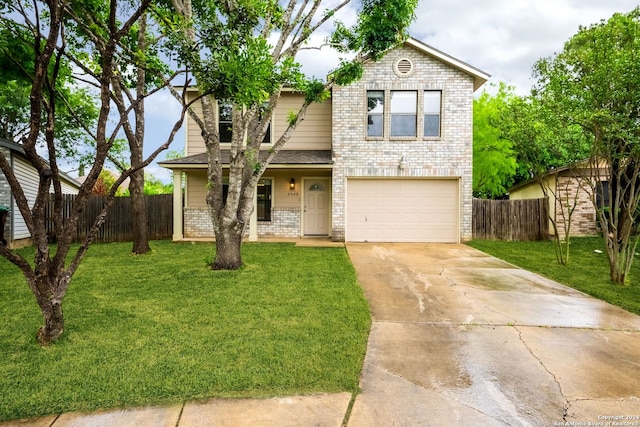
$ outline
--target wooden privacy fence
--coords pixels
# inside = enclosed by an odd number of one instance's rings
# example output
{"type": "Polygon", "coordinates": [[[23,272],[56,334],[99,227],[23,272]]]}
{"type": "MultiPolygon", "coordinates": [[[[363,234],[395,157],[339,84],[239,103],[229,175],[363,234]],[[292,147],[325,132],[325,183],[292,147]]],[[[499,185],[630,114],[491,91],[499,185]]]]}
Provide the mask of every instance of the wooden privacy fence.
{"type": "Polygon", "coordinates": [[[473,199],[473,239],[517,241],[547,240],[549,235],[548,216],[548,202],[546,198],[539,199],[517,200],[495,200],[473,199]]]}
{"type": "MultiPolygon", "coordinates": [[[[102,243],[133,241],[131,197],[116,197],[105,218],[105,222],[100,228],[94,241],[102,243]]],[[[173,232],[173,197],[170,193],[160,195],[145,195],[146,200],[148,219],[148,231],[150,240],[170,239],[173,232]]],[[[74,239],[75,243],[83,241],[101,210],[106,200],[105,196],[95,195],[88,198],[86,206],[81,216],[74,239]]],[[[49,202],[47,209],[47,231],[50,237],[55,241],[55,232],[52,219],[53,201],[49,202]]],[[[63,195],[63,206],[64,218],[69,217],[76,195],[63,195]]]]}

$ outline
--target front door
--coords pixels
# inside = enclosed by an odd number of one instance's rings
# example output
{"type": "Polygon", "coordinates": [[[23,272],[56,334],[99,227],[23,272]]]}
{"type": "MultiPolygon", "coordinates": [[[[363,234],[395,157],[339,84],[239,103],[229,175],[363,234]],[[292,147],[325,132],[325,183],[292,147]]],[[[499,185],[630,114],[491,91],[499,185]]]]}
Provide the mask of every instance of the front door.
{"type": "Polygon", "coordinates": [[[329,179],[310,179],[305,181],[304,196],[304,235],[319,235],[326,236],[329,232],[329,179]]]}

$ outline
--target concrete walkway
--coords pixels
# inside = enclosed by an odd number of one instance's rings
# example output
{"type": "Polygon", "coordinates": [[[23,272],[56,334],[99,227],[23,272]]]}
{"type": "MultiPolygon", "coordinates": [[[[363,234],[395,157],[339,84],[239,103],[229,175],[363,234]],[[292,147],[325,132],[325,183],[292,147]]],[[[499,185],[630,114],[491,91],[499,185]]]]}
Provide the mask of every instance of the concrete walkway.
{"type": "Polygon", "coordinates": [[[0,423],[0,427],[28,426],[47,427],[134,427],[283,426],[341,426],[346,421],[349,427],[374,426],[495,426],[640,425],[640,317],[510,265],[463,245],[419,244],[348,244],[347,249],[371,307],[373,320],[361,383],[362,392],[353,401],[350,393],[289,397],[260,400],[215,399],[174,406],[118,410],[89,414],[74,413],[29,420],[0,423]]]}

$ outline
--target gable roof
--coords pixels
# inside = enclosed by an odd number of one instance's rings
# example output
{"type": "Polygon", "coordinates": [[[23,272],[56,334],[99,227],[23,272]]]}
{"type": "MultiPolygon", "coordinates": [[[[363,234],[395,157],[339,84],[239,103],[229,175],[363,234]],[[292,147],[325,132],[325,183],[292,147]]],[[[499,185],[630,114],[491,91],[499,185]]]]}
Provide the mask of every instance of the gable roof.
{"type": "MultiPolygon", "coordinates": [[[[13,141],[8,140],[4,138],[0,137],[0,146],[7,148],[11,151],[18,154],[23,158],[28,161],[26,154],[22,145],[13,141]]],[[[81,183],[74,178],[61,171],[59,173],[61,179],[71,186],[80,189],[81,183]]]]}
{"type": "Polygon", "coordinates": [[[451,56],[420,41],[411,37],[406,40],[405,44],[444,63],[457,69],[469,75],[474,78],[474,91],[481,87],[491,76],[491,75],[481,70],[451,56]]]}

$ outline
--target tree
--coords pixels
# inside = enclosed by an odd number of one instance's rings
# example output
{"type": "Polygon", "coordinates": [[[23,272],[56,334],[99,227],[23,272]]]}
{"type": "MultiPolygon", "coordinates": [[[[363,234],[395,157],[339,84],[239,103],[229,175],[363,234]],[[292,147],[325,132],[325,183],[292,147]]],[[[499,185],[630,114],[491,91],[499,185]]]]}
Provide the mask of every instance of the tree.
{"type": "Polygon", "coordinates": [[[192,3],[188,0],[173,0],[173,6],[182,19],[178,20],[168,12],[164,21],[170,29],[183,28],[175,42],[180,48],[180,57],[192,70],[201,96],[202,116],[189,112],[201,129],[209,158],[207,203],[211,212],[216,242],[216,253],[212,269],[237,269],[242,265],[241,244],[243,234],[253,208],[253,198],[258,181],[274,157],[288,140],[304,117],[310,104],[327,98],[333,85],[346,85],[362,76],[362,62],[368,59],[377,60],[388,50],[406,38],[405,30],[414,16],[417,0],[367,0],[363,2],[357,24],[350,28],[338,22],[329,42],[340,52],[352,55],[350,60],[345,59],[326,81],[304,77],[295,59],[300,49],[307,49],[312,35],[334,18],[335,14],[349,4],[349,0],[323,5],[322,1],[290,1],[283,3],[273,0],[241,0],[222,2],[207,0],[192,3]],[[261,143],[267,131],[272,113],[277,106],[281,92],[286,85],[306,94],[300,110],[290,112],[288,127],[277,139],[264,158],[259,156],[261,143]],[[223,171],[220,150],[220,136],[215,124],[212,96],[232,107],[232,126],[227,196],[223,197],[223,171]]]}
{"type": "Polygon", "coordinates": [[[145,173],[145,181],[144,194],[147,195],[170,194],[173,192],[173,182],[166,184],[156,177],[150,174],[145,173]]]}
{"type": "Polygon", "coordinates": [[[606,250],[610,266],[610,278],[615,283],[623,285],[632,263],[638,241],[638,235],[635,225],[640,194],[640,122],[638,113],[640,109],[640,93],[637,89],[640,84],[640,7],[626,14],[615,14],[608,20],[580,29],[565,45],[563,51],[553,57],[540,60],[534,68],[538,82],[536,90],[547,105],[563,122],[577,125],[586,133],[592,142],[590,149],[590,162],[592,174],[589,184],[604,236],[606,250]],[[601,181],[608,181],[610,190],[609,205],[606,210],[596,205],[596,198],[601,181]]]}
{"type": "Polygon", "coordinates": [[[557,179],[547,179],[558,169],[568,170],[572,179],[577,182],[582,190],[587,186],[583,172],[585,160],[589,154],[589,145],[582,130],[574,124],[567,123],[545,104],[546,103],[534,94],[524,98],[513,98],[508,109],[504,111],[506,117],[505,121],[510,127],[505,131],[513,142],[517,160],[516,183],[535,179],[545,197],[553,201],[553,207],[549,212],[549,220],[552,224],[557,261],[564,266],[569,263],[572,217],[579,200],[577,190],[573,195],[570,190],[570,180],[563,182],[557,179]]]}
{"type": "MultiPolygon", "coordinates": [[[[129,175],[129,193],[131,197],[133,238],[132,253],[143,254],[149,252],[148,219],[145,195],[145,173],[141,166],[145,160],[143,154],[145,131],[145,99],[167,86],[174,76],[168,76],[169,69],[166,63],[160,60],[159,51],[161,38],[151,34],[148,13],[144,13],[137,22],[132,25],[129,31],[122,39],[122,50],[127,59],[118,63],[118,69],[112,78],[112,99],[121,118],[122,129],[128,144],[129,156],[128,164],[112,156],[110,160],[116,165],[121,172],[131,167],[134,171],[129,175]]],[[[78,36],[74,41],[74,49],[78,52],[86,51],[87,42],[105,33],[106,10],[98,9],[90,11],[95,14],[101,14],[100,19],[93,22],[86,22],[80,15],[86,10],[85,6],[69,10],[73,17],[70,22],[78,36]]],[[[96,42],[95,49],[84,56],[78,55],[76,65],[81,68],[86,75],[93,79],[89,83],[96,87],[100,85],[96,61],[104,55],[108,45],[96,42]]]]}
{"type": "Polygon", "coordinates": [[[506,122],[506,112],[511,101],[515,97],[511,88],[500,82],[497,94],[493,96],[484,90],[479,98],[473,100],[473,191],[476,197],[491,198],[499,198],[505,195],[513,180],[516,169],[516,156],[511,142],[507,137],[505,130],[508,126],[506,122]]]}
{"type": "MultiPolygon", "coordinates": [[[[123,39],[150,6],[150,0],[143,0],[135,6],[119,8],[119,1],[96,2],[34,1],[28,10],[19,2],[2,0],[0,21],[8,28],[17,28],[29,34],[33,52],[33,69],[28,71],[31,78],[28,133],[20,140],[27,158],[39,175],[37,194],[32,204],[28,202],[23,189],[4,155],[0,151],[0,168],[6,177],[19,210],[25,221],[33,239],[35,248],[34,261],[30,262],[19,253],[0,245],[0,254],[20,269],[42,312],[43,324],[36,335],[40,344],[46,345],[58,339],[65,331],[62,304],[72,278],[85,255],[111,204],[117,187],[136,169],[130,167],[114,183],[104,206],[83,243],[78,248],[72,248],[71,243],[81,214],[102,169],[122,122],[116,122],[114,132],[107,131],[113,97],[111,87],[119,66],[130,60],[123,39]],[[75,17],[91,25],[87,28],[76,22],[78,31],[88,30],[89,50],[94,50],[96,45],[100,45],[102,54],[96,62],[99,85],[99,112],[95,128],[89,129],[75,111],[69,111],[69,117],[95,141],[95,151],[91,168],[75,199],[69,217],[64,217],[62,210],[62,189],[59,165],[61,154],[57,141],[59,129],[57,125],[59,103],[71,106],[58,83],[63,76],[62,64],[65,58],[80,64],[82,59],[74,56],[66,41],[77,34],[68,34],[68,23],[75,17]],[[46,227],[45,207],[53,196],[53,221],[58,244],[54,247],[49,245],[46,227]],[[48,157],[45,161],[36,150],[40,141],[45,145],[48,157]]],[[[167,148],[181,124],[183,113],[166,142],[137,168],[145,167],[161,151],[167,148]]]]}
{"type": "MultiPolygon", "coordinates": [[[[4,20],[0,21],[0,136],[17,142],[28,135],[30,110],[29,97],[33,79],[32,71],[34,67],[34,45],[29,41],[30,33],[11,21],[4,20]]],[[[66,158],[80,158],[79,147],[88,141],[84,128],[94,125],[98,115],[94,97],[84,88],[77,86],[72,77],[72,69],[70,61],[63,57],[58,65],[57,74],[56,89],[60,96],[56,97],[56,145],[66,158]]],[[[44,135],[40,134],[39,139],[43,139],[44,135]]],[[[49,73],[54,72],[50,66],[49,73]]]]}

